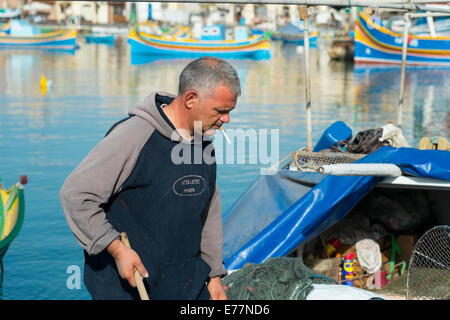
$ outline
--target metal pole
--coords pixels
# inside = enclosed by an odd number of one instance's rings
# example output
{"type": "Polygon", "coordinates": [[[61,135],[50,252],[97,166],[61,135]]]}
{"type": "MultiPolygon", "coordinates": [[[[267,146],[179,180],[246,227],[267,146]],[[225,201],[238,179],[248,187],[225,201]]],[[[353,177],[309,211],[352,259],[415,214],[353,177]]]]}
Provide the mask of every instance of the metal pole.
{"type": "Polygon", "coordinates": [[[410,14],[410,18],[430,17],[440,17],[449,16],[450,14],[446,13],[445,13],[427,12],[425,13],[412,13],[410,14]]]}
{"type": "Polygon", "coordinates": [[[312,126],[311,103],[310,75],[309,52],[309,34],[308,29],[309,25],[309,21],[308,6],[298,6],[298,10],[300,19],[304,21],[304,49],[305,71],[305,79],[306,101],[306,116],[307,138],[307,150],[312,152],[312,126]]]}
{"type": "Polygon", "coordinates": [[[402,172],[399,166],[393,164],[365,163],[348,163],[346,164],[338,164],[324,165],[318,168],[318,172],[322,174],[330,175],[345,176],[384,176],[397,177],[402,175],[402,172]]]}
{"type": "Polygon", "coordinates": [[[406,70],[406,63],[407,53],[408,39],[409,27],[411,18],[428,17],[441,16],[448,16],[448,14],[442,13],[432,13],[426,12],[428,13],[405,13],[404,17],[405,23],[404,30],[404,34],[402,48],[402,57],[401,72],[400,95],[398,105],[398,116],[397,123],[400,128],[402,125],[402,118],[404,99],[405,76],[406,70]]]}
{"type": "Polygon", "coordinates": [[[431,37],[436,37],[436,33],[433,17],[429,16],[427,17],[426,17],[428,25],[430,32],[431,37]]]}
{"type": "MultiPolygon", "coordinates": [[[[348,0],[205,0],[159,0],[158,2],[168,2],[191,3],[203,3],[218,4],[222,3],[233,4],[268,4],[291,5],[306,5],[311,6],[320,5],[340,7],[353,7],[357,6],[362,7],[369,7],[386,8],[403,10],[420,11],[443,12],[450,13],[450,9],[433,7],[422,5],[425,4],[448,3],[448,0],[437,0],[433,1],[427,0],[396,0],[386,1],[380,0],[376,1],[366,0],[354,0],[356,1],[348,0]]],[[[109,2],[150,2],[149,0],[109,0],[109,2]]],[[[77,1],[85,1],[83,0],[74,0],[77,1]]]]}
{"type": "MultiPolygon", "coordinates": [[[[234,4],[232,3],[247,4],[271,4],[294,5],[323,5],[347,7],[352,6],[360,6],[381,7],[385,5],[405,5],[428,4],[447,4],[449,0],[376,0],[158,0],[158,2],[203,3],[227,3],[234,4]]],[[[110,0],[107,2],[153,2],[148,0],[110,0]]],[[[84,0],[74,0],[77,1],[86,1],[84,0]]]]}
{"type": "Polygon", "coordinates": [[[400,96],[398,106],[398,116],[397,123],[400,128],[402,125],[402,112],[404,101],[404,90],[405,82],[406,62],[407,52],[408,40],[408,36],[410,19],[410,15],[411,14],[407,13],[404,16],[405,24],[404,29],[404,33],[402,51],[402,56],[401,75],[400,92],[400,96]]]}

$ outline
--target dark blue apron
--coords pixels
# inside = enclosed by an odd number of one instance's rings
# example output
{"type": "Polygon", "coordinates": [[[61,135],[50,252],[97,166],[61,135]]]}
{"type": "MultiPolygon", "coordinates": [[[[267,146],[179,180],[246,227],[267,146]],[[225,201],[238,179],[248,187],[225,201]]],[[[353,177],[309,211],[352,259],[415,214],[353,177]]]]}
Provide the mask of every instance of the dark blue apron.
{"type": "MultiPolygon", "coordinates": [[[[144,280],[150,299],[209,299],[209,293],[205,284],[211,269],[200,256],[201,233],[209,205],[215,189],[216,164],[174,164],[171,158],[171,150],[177,143],[169,140],[156,130],[143,147],[133,171],[118,193],[104,207],[107,219],[117,231],[127,233],[131,246],[140,257],[149,274],[149,278],[144,280]]],[[[90,256],[85,252],[85,264],[84,283],[94,299],[139,299],[137,289],[130,286],[127,281],[120,278],[114,260],[108,252],[105,250],[98,255],[90,256]]],[[[193,160],[195,148],[204,149],[210,142],[189,146],[193,160]]]]}

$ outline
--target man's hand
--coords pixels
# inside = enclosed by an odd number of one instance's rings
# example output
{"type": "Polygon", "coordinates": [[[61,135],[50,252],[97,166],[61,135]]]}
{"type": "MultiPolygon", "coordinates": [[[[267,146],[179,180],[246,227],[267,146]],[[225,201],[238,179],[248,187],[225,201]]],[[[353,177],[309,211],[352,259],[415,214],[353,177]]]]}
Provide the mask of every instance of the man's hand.
{"type": "Polygon", "coordinates": [[[208,284],[208,289],[212,300],[228,300],[227,296],[226,295],[225,290],[222,284],[221,279],[220,277],[213,277],[215,278],[211,278],[208,284]]]}
{"type": "Polygon", "coordinates": [[[107,250],[113,257],[116,263],[118,270],[119,274],[122,279],[126,279],[132,287],[136,287],[136,284],[134,275],[136,270],[140,273],[143,278],[148,278],[148,273],[143,264],[140,258],[137,253],[133,250],[128,248],[118,239],[116,239],[108,246],[107,250]]]}

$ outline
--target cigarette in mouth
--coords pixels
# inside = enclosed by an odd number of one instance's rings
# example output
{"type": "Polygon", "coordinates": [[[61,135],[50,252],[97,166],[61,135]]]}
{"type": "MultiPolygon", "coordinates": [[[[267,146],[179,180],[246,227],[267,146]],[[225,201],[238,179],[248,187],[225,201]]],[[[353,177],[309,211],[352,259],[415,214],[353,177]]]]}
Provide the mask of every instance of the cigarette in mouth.
{"type": "Polygon", "coordinates": [[[225,132],[223,128],[221,126],[220,129],[222,133],[226,139],[229,144],[231,144],[231,142],[225,132]]]}

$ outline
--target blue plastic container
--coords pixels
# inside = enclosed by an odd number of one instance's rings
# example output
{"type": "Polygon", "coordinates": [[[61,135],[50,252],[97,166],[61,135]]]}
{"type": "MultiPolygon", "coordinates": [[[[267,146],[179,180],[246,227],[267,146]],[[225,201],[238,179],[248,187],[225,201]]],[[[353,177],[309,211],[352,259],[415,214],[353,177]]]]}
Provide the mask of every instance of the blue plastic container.
{"type": "Polygon", "coordinates": [[[351,128],[346,125],[343,121],[337,121],[327,128],[324,132],[316,145],[313,150],[315,152],[325,149],[329,149],[333,145],[340,141],[348,139],[352,137],[352,132],[351,128]]]}

